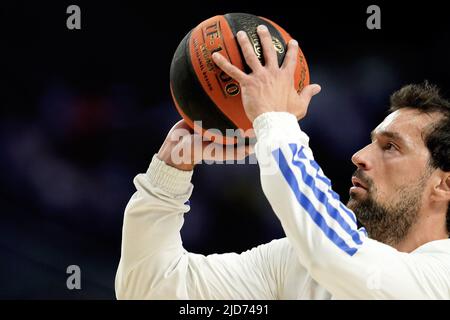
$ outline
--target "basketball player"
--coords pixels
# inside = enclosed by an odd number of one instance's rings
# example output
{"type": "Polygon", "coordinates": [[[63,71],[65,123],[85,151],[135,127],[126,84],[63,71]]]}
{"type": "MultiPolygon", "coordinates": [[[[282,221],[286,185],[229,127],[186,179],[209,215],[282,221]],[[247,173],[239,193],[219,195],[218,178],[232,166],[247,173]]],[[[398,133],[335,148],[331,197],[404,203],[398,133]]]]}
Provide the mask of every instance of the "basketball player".
{"type": "MultiPolygon", "coordinates": [[[[122,254],[116,277],[116,294],[119,299],[420,299],[450,299],[450,251],[449,226],[450,176],[450,104],[440,96],[437,88],[428,84],[406,86],[392,95],[390,114],[371,132],[372,142],[351,157],[356,169],[351,181],[350,199],[346,206],[341,203],[330,182],[314,159],[308,144],[308,137],[301,129],[297,121],[305,116],[311,98],[321,90],[318,85],[307,86],[298,95],[294,88],[293,77],[298,49],[296,41],[290,41],[283,65],[279,68],[268,29],[260,25],[258,32],[262,43],[265,65],[259,62],[246,35],[240,31],[238,38],[244,57],[252,72],[246,75],[217,52],[212,58],[220,68],[240,83],[246,114],[253,123],[257,138],[255,149],[260,168],[263,190],[288,237],[259,246],[241,254],[231,253],[205,256],[188,252],[183,248],[180,233],[185,213],[189,210],[188,200],[193,189],[190,181],[195,163],[176,164],[170,159],[171,151],[191,136],[184,137],[181,142],[174,142],[169,135],[158,154],[154,156],[147,173],[138,175],[134,181],[137,190],[126,207],[123,230],[122,254]],[[356,217],[365,228],[357,228],[356,217]]],[[[186,126],[180,122],[177,127],[186,126]]]]}

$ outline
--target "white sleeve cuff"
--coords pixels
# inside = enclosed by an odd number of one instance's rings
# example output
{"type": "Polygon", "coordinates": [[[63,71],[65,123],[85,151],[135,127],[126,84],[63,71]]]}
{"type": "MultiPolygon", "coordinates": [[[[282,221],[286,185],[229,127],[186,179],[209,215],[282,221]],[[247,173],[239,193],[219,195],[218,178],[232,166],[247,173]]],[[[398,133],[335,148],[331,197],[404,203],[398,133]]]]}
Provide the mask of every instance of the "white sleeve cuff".
{"type": "Polygon", "coordinates": [[[156,154],[153,157],[149,167],[147,171],[147,175],[152,185],[161,189],[171,194],[176,195],[180,195],[184,194],[188,192],[191,185],[191,179],[193,174],[193,170],[189,171],[185,171],[172,167],[168,165],[164,162],[159,159],[156,154]]]}
{"type": "Polygon", "coordinates": [[[278,140],[284,140],[290,142],[299,142],[303,145],[308,145],[309,141],[309,137],[303,132],[301,130],[296,118],[293,114],[286,112],[267,112],[258,116],[253,122],[253,126],[258,141],[270,138],[278,140]]]}

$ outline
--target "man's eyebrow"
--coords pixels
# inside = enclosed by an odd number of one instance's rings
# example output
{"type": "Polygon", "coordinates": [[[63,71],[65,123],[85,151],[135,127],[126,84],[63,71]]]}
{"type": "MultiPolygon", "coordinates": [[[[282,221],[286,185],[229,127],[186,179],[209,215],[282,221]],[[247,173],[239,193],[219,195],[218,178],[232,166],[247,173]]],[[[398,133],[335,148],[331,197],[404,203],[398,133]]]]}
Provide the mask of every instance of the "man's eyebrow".
{"type": "Polygon", "coordinates": [[[375,135],[378,135],[386,137],[398,141],[403,144],[406,144],[406,142],[404,138],[397,132],[387,131],[380,131],[376,133],[375,134],[375,130],[373,130],[370,135],[371,135],[371,138],[372,142],[375,138],[375,135]]]}

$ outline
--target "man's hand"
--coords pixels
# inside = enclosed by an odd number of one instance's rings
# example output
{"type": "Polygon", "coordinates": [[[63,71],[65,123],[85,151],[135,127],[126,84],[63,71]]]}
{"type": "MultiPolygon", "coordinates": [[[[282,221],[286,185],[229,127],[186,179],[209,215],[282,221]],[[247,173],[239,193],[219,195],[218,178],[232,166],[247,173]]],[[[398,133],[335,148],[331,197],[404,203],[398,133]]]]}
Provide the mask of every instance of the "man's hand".
{"type": "Polygon", "coordinates": [[[277,55],[272,43],[272,39],[267,27],[261,25],[256,29],[260,38],[266,65],[262,66],[255,53],[246,33],[242,31],[237,32],[237,38],[242,50],[245,61],[253,72],[248,75],[232,64],[219,53],[214,53],[212,57],[217,66],[233,78],[240,83],[243,105],[248,117],[252,122],[258,116],[263,113],[272,111],[287,112],[294,114],[300,120],[306,115],[308,106],[312,97],[321,91],[320,85],[315,84],[306,86],[300,93],[297,93],[294,82],[294,75],[297,62],[298,44],[295,40],[291,40],[288,44],[288,50],[281,68],[278,65],[277,55]]]}
{"type": "Polygon", "coordinates": [[[212,161],[242,160],[253,152],[253,145],[248,146],[242,145],[232,148],[232,152],[228,152],[230,147],[223,146],[210,141],[203,141],[202,136],[194,132],[184,120],[180,120],[172,127],[158,153],[157,157],[168,165],[184,171],[188,171],[193,170],[195,164],[199,163],[203,160],[212,161]],[[213,152],[219,150],[222,152],[213,152]]]}

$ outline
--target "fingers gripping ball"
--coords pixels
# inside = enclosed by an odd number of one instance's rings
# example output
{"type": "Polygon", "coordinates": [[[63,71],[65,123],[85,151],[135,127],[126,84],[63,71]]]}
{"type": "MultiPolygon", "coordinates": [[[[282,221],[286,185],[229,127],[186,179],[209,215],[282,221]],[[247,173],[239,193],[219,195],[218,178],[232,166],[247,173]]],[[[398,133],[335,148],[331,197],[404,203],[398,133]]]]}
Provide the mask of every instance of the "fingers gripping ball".
{"type": "MultiPolygon", "coordinates": [[[[173,57],[170,72],[170,84],[172,96],[178,111],[188,124],[199,133],[222,144],[233,144],[237,142],[235,135],[237,128],[241,138],[253,138],[252,124],[245,114],[241,99],[239,83],[233,79],[215,65],[211,57],[214,52],[219,52],[238,68],[248,73],[251,69],[246,65],[236,38],[237,32],[241,30],[247,33],[258,59],[264,64],[264,59],[257,31],[257,26],[262,24],[267,26],[272,37],[272,42],[277,53],[278,63],[280,67],[287,51],[287,44],[292,37],[283,29],[275,23],[265,18],[243,13],[232,13],[213,17],[202,22],[188,33],[180,43],[173,57]],[[201,121],[201,129],[194,125],[194,121],[201,121]]],[[[301,50],[299,50],[294,80],[297,91],[309,84],[309,73],[307,63],[301,50]]]]}

